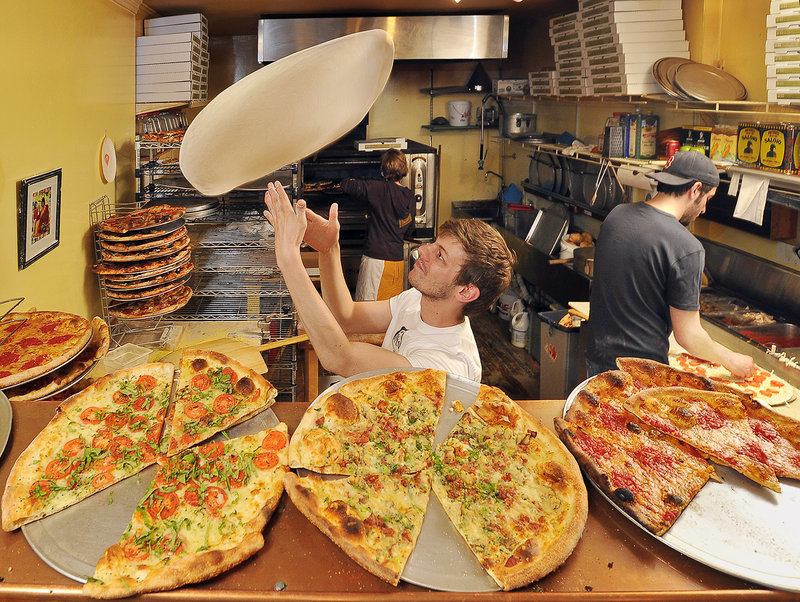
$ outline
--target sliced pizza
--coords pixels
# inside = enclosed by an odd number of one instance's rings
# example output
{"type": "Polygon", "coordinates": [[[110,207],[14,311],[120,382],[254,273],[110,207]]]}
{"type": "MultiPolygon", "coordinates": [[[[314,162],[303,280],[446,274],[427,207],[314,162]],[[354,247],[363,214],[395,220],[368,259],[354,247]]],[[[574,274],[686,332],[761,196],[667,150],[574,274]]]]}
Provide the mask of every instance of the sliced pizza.
{"type": "Polygon", "coordinates": [[[2,500],[2,528],[8,531],[68,507],[155,462],[159,439],[168,406],[174,368],[171,364],[155,363],[119,371],[100,379],[59,406],[54,417],[19,456],[9,474],[2,500]]]}
{"type": "Polygon", "coordinates": [[[768,463],[765,451],[750,427],[747,414],[739,396],[712,391],[704,391],[682,387],[662,387],[643,390],[625,401],[625,407],[647,425],[684,442],[698,450],[701,454],[715,462],[732,468],[752,480],[776,492],[780,492],[780,486],[774,470],[768,463]]]}
{"type": "Polygon", "coordinates": [[[168,455],[172,456],[270,407],[274,402],[278,390],[262,376],[233,359],[214,351],[188,350],[182,354],[179,366],[180,372],[169,429],[168,455]]]}
{"type": "Polygon", "coordinates": [[[10,401],[25,401],[43,399],[55,392],[68,386],[92,367],[96,361],[105,356],[108,351],[110,343],[110,334],[108,326],[105,321],[98,317],[94,317],[91,322],[93,330],[92,338],[88,346],[73,359],[50,373],[21,385],[7,389],[5,393],[10,401]]]}
{"type": "Polygon", "coordinates": [[[430,481],[427,470],[413,474],[351,476],[333,480],[325,480],[316,475],[300,478],[292,472],[287,473],[284,480],[286,491],[297,508],[338,546],[362,567],[392,585],[396,585],[415,546],[421,529],[430,493],[430,481]]]}
{"type": "Polygon", "coordinates": [[[694,448],[645,425],[624,408],[624,402],[637,391],[629,374],[621,371],[609,371],[596,376],[576,396],[564,419],[555,418],[556,431],[591,480],[622,509],[656,535],[662,535],[671,527],[689,503],[715,473],[713,468],[694,448]]]}
{"type": "Polygon", "coordinates": [[[466,410],[449,436],[435,451],[432,487],[443,508],[480,563],[502,589],[509,590],[521,587],[541,578],[556,569],[568,558],[581,537],[588,514],[588,498],[579,467],[570,453],[556,436],[526,413],[498,389],[482,385],[475,403],[466,410]]]}
{"type": "Polygon", "coordinates": [[[283,490],[283,480],[288,468],[288,437],[286,424],[281,423],[276,428],[226,441],[211,442],[159,461],[159,471],[135,511],[130,523],[118,542],[105,551],[93,575],[84,586],[83,594],[97,598],[117,598],[148,592],[168,590],[213,577],[242,562],[262,548],[264,544],[262,531],[277,506],[283,490]]]}
{"type": "Polygon", "coordinates": [[[435,433],[443,405],[447,374],[443,371],[428,369],[426,370],[395,372],[356,380],[346,383],[318,400],[308,408],[293,436],[290,445],[290,467],[301,467],[325,474],[386,474],[418,472],[429,466],[435,433]]]}

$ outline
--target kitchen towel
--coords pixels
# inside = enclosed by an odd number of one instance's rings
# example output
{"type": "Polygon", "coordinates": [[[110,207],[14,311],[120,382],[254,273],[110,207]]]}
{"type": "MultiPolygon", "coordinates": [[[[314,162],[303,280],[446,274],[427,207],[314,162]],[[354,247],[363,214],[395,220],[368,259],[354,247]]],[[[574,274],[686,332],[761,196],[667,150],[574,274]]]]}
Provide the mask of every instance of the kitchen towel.
{"type": "Polygon", "coordinates": [[[767,194],[769,186],[769,179],[764,177],[746,174],[742,174],[736,206],[733,213],[734,217],[750,221],[759,225],[762,224],[767,194]]]}

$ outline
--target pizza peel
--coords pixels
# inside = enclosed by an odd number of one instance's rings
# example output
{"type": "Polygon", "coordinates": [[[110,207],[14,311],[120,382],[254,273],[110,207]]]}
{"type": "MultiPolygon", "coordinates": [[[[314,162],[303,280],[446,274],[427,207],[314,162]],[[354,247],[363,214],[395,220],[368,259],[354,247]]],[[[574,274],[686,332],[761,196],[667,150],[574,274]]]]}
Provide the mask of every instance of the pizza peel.
{"type": "Polygon", "coordinates": [[[391,72],[394,56],[394,43],[386,31],[375,29],[344,36],[297,52],[263,67],[236,82],[216,96],[195,118],[186,130],[181,147],[180,170],[192,186],[205,195],[214,196],[226,193],[240,185],[253,181],[314,153],[343,136],[362,120],[383,90],[391,72]]]}

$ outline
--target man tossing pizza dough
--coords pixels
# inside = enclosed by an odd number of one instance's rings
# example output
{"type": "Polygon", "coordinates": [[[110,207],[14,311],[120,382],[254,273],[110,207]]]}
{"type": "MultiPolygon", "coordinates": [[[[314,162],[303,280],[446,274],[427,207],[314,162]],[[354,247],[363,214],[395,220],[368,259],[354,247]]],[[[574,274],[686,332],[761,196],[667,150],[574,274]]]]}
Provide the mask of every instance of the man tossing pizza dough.
{"type": "Polygon", "coordinates": [[[267,209],[264,214],[274,227],[276,258],[300,318],[325,369],[345,377],[372,369],[415,366],[442,370],[477,381],[481,380],[480,358],[468,317],[486,310],[508,286],[513,272],[514,255],[497,232],[480,220],[450,219],[441,226],[437,240],[419,248],[419,257],[408,277],[412,288],[387,300],[354,302],[347,287],[342,269],[339,241],[338,205],[333,203],[327,220],[309,210],[302,199],[293,207],[282,186],[277,182],[269,185],[265,198],[267,209]],[[299,245],[304,241],[318,252],[322,296],[317,292],[302,262],[299,245]],[[349,341],[347,335],[386,332],[381,348],[367,343],[349,341]]]}

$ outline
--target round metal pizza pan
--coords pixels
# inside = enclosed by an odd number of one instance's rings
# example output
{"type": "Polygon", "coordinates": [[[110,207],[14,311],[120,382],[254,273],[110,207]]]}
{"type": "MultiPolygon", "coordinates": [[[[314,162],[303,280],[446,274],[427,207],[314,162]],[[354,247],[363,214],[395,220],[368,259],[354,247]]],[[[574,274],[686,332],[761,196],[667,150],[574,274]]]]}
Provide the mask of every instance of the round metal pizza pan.
{"type": "Polygon", "coordinates": [[[162,274],[171,271],[175,270],[181,267],[191,260],[191,255],[189,255],[183,259],[175,263],[168,264],[156,269],[127,274],[109,275],[104,276],[104,280],[111,281],[127,282],[148,279],[162,274]]]}
{"type": "MultiPolygon", "coordinates": [[[[157,228],[164,228],[173,224],[177,221],[183,219],[183,215],[185,212],[185,208],[178,206],[174,206],[175,209],[179,210],[183,209],[182,213],[177,217],[154,225],[152,224],[129,228],[125,231],[136,233],[143,230],[153,230],[157,228]]],[[[153,206],[166,205],[173,207],[172,203],[166,203],[162,202],[160,203],[151,204],[149,207],[145,207],[145,209],[152,208],[153,206]]],[[[103,230],[103,221],[99,225],[101,230],[103,230]]],[[[125,217],[126,213],[122,215],[114,217],[125,217]]],[[[108,219],[114,219],[113,217],[108,219]]]]}
{"type": "Polygon", "coordinates": [[[117,263],[124,262],[147,261],[171,255],[184,249],[191,243],[188,234],[168,244],[168,247],[160,250],[156,249],[152,250],[125,252],[120,252],[104,251],[102,255],[103,261],[117,263]],[[115,255],[111,256],[107,253],[114,253],[115,255]]]}
{"type": "MultiPolygon", "coordinates": [[[[415,548],[408,560],[401,577],[402,581],[436,590],[455,592],[485,592],[500,591],[498,585],[485,571],[452,523],[433,492],[431,493],[421,531],[415,548]]],[[[464,412],[449,411],[453,401],[460,401],[465,410],[474,403],[480,388],[479,383],[448,373],[443,408],[434,439],[434,447],[445,441],[464,412]]],[[[318,403],[321,398],[348,382],[359,379],[398,371],[394,368],[370,371],[353,376],[333,384],[319,395],[311,405],[318,403]]],[[[310,472],[299,469],[298,474],[302,475],[310,472]]],[[[412,368],[403,371],[419,371],[412,368]]]]}
{"type": "MultiPolygon", "coordinates": [[[[155,292],[150,292],[148,293],[146,289],[142,289],[141,296],[134,298],[119,299],[112,296],[113,292],[108,290],[106,293],[113,302],[118,303],[123,303],[151,298],[171,291],[185,284],[189,280],[188,276],[186,276],[172,283],[164,283],[164,285],[170,285],[169,288],[155,292]]],[[[157,287],[163,285],[156,285],[157,287]]]]}
{"type": "MultiPolygon", "coordinates": [[[[650,536],[689,557],[719,571],[772,588],[800,592],[800,557],[797,553],[796,533],[800,533],[800,481],[780,478],[781,494],[762,487],[730,468],[715,464],[714,467],[722,482],[709,481],[688,505],[673,526],[662,536],[654,535],[626,513],[586,475],[597,491],[625,517],[650,536]]],[[[564,414],[571,406],[580,390],[588,384],[591,378],[576,386],[565,401],[564,414]]]]}
{"type": "MultiPolygon", "coordinates": [[[[131,321],[144,320],[168,314],[178,310],[185,306],[192,297],[192,292],[190,288],[190,293],[183,304],[182,304],[177,307],[172,307],[168,309],[145,315],[132,317],[117,315],[109,313],[114,317],[121,320],[131,321]]],[[[128,300],[114,305],[111,309],[116,310],[125,305],[137,303],[141,300],[128,300]]],[[[155,297],[167,294],[170,293],[160,293],[155,297]]]]}
{"type": "Polygon", "coordinates": [[[13,413],[11,405],[8,399],[4,393],[0,390],[0,457],[1,457],[6,447],[10,434],[13,417],[13,413]]]}
{"type": "Polygon", "coordinates": [[[186,261],[190,256],[190,247],[176,252],[174,252],[170,255],[154,260],[144,260],[140,262],[133,262],[126,265],[122,265],[118,263],[101,262],[101,263],[131,271],[121,274],[104,274],[104,276],[109,275],[113,277],[124,276],[122,277],[131,276],[138,274],[142,278],[156,275],[177,267],[186,261]],[[163,262],[163,264],[157,267],[148,269],[136,269],[142,266],[134,264],[148,263],[150,261],[163,262]],[[186,257],[181,257],[182,253],[186,253],[186,257]],[[147,274],[147,276],[142,275],[147,274]]]}
{"type": "Polygon", "coordinates": [[[88,340],[81,346],[75,350],[69,357],[63,358],[62,362],[42,373],[35,376],[0,389],[2,391],[10,389],[17,386],[25,384],[29,382],[45,376],[57,370],[76,357],[91,343],[92,337],[90,336],[88,340]]]}
{"type": "MultiPolygon", "coordinates": [[[[129,523],[134,511],[156,474],[157,466],[150,466],[137,474],[115,484],[74,505],[55,514],[23,526],[22,531],[31,548],[49,566],[63,575],[84,584],[89,576],[93,575],[97,563],[106,549],[117,542],[129,523]]],[[[272,409],[267,409],[244,422],[227,430],[228,439],[255,433],[278,425],[279,421],[272,409]]],[[[222,432],[208,441],[218,441],[227,439],[222,432]]]]}
{"type": "Polygon", "coordinates": [[[156,239],[167,235],[179,229],[185,225],[185,219],[182,217],[171,222],[152,227],[148,231],[140,230],[130,234],[105,232],[106,231],[98,231],[99,239],[117,242],[129,242],[139,240],[145,240],[156,239]]]}
{"type": "Polygon", "coordinates": [[[92,362],[90,366],[80,373],[74,379],[55,390],[42,397],[36,399],[35,401],[45,400],[73,386],[85,378],[94,368],[100,360],[97,359],[92,362]]]}

